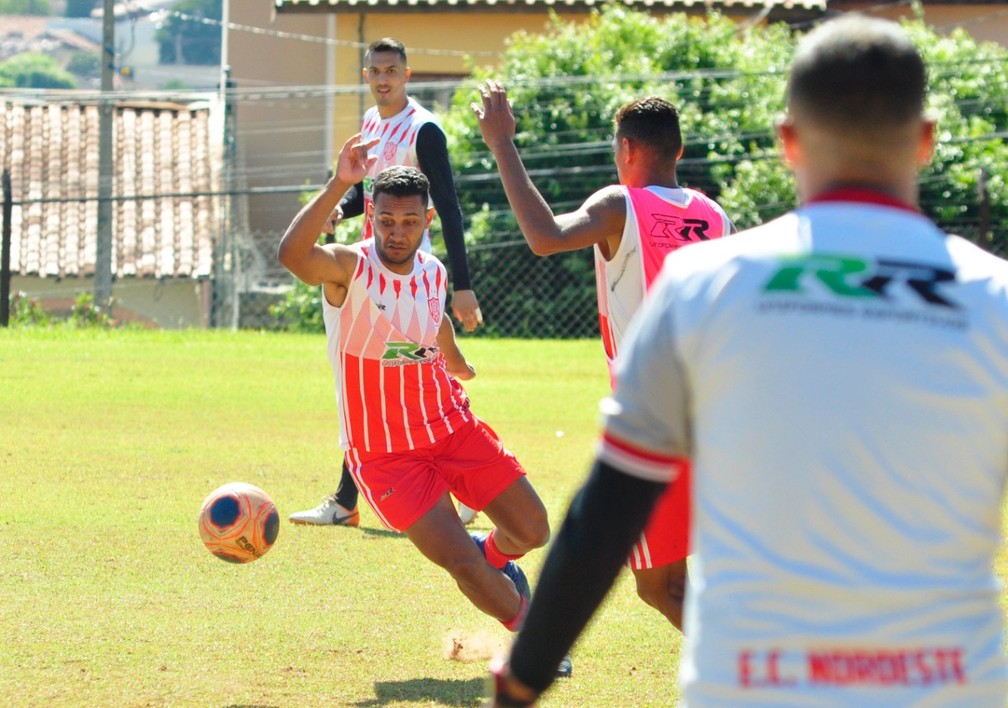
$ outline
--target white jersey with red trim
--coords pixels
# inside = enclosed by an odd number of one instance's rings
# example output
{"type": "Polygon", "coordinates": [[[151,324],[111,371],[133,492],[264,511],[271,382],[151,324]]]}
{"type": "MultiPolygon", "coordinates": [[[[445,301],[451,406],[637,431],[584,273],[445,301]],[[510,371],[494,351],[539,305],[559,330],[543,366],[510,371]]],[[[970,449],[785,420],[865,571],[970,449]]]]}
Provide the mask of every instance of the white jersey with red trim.
{"type": "Polygon", "coordinates": [[[871,193],[843,192],[815,202],[739,237],[692,246],[670,256],[629,334],[617,366],[618,389],[604,407],[607,416],[600,457],[632,475],[657,480],[674,478],[677,459],[693,459],[692,581],[685,612],[686,645],[680,670],[684,698],[691,705],[888,705],[1005,706],[1008,695],[1001,588],[991,566],[1001,544],[1001,514],[1008,463],[1008,263],[961,238],[945,235],[923,216],[871,193]]]}
{"type": "MultiPolygon", "coordinates": [[[[368,205],[373,204],[373,181],[381,171],[391,166],[419,167],[416,146],[417,136],[421,127],[429,122],[440,126],[437,117],[409,96],[406,107],[394,116],[387,118],[382,118],[376,106],[369,108],[362,119],[361,133],[364,143],[376,138],[380,141],[369,150],[369,154],[377,156],[377,160],[363,180],[364,213],[367,214],[368,205]]],[[[365,218],[362,228],[362,239],[371,238],[373,226],[370,219],[365,218]]],[[[429,232],[425,230],[422,250],[430,252],[430,243],[429,232]]],[[[429,206],[433,206],[433,202],[429,202],[429,206]]]]}
{"type": "Polygon", "coordinates": [[[327,350],[335,378],[340,424],[340,446],[345,450],[352,447],[367,452],[389,453],[428,447],[451,433],[472,417],[464,388],[445,370],[444,356],[435,343],[444,310],[446,294],[446,270],[436,258],[418,251],[410,275],[398,275],[383,266],[370,239],[351,246],[360,256],[343,304],[336,308],[323,296],[323,314],[327,338],[327,350]]]}
{"type": "Polygon", "coordinates": [[[732,227],[729,218],[718,204],[701,193],[689,188],[650,186],[645,188],[622,187],[626,201],[626,218],[619,248],[611,260],[606,260],[597,244],[594,249],[598,307],[603,346],[611,370],[624,335],[648,288],[657,275],[666,256],[681,246],[727,235],[732,227]]]}

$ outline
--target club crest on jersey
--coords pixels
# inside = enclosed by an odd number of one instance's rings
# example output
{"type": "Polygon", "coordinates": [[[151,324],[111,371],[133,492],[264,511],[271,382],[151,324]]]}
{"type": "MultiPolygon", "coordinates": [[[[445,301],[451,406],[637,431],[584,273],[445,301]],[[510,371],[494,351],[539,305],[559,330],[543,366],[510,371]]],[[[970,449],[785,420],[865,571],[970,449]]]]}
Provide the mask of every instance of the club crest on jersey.
{"type": "Polygon", "coordinates": [[[385,345],[385,351],[382,356],[380,364],[384,367],[393,367],[411,365],[433,360],[439,351],[437,347],[423,347],[414,342],[387,341],[385,345]]]}
{"type": "Polygon", "coordinates": [[[428,298],[428,305],[432,320],[435,325],[440,325],[442,314],[442,308],[440,299],[436,297],[428,298]]]}
{"type": "Polygon", "coordinates": [[[399,145],[390,140],[385,145],[383,149],[383,158],[385,162],[393,162],[398,152],[399,145]]]}

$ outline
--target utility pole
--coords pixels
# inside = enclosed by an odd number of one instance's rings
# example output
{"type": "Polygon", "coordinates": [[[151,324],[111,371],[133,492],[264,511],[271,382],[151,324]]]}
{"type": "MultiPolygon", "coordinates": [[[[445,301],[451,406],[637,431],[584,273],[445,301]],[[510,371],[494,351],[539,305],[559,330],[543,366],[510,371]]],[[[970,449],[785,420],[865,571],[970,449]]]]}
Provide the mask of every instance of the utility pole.
{"type": "Polygon", "coordinates": [[[101,95],[99,105],[99,175],[96,256],[94,282],[94,306],[103,311],[108,310],[112,289],[112,209],[113,163],[113,125],[114,105],[111,97],[115,68],[115,29],[114,0],[103,0],[101,84],[101,95]]]}

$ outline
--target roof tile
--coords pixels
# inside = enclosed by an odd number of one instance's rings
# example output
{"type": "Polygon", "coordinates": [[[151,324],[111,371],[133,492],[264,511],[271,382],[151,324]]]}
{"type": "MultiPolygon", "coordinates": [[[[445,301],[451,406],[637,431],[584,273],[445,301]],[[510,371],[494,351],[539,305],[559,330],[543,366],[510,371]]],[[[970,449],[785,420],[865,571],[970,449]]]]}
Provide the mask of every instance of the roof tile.
{"type": "MultiPolygon", "coordinates": [[[[361,7],[388,9],[421,6],[449,11],[464,7],[476,7],[480,6],[497,8],[513,6],[517,9],[528,9],[535,6],[550,8],[561,6],[570,10],[589,10],[601,6],[610,0],[274,0],[275,9],[280,12],[298,11],[305,12],[318,11],[355,10],[361,7]]],[[[823,11],[827,8],[827,0],[623,0],[628,6],[679,8],[706,7],[725,9],[756,8],[770,8],[818,10],[823,11]]]]}
{"type": "MultiPolygon", "coordinates": [[[[211,147],[214,143],[210,109],[204,103],[194,107],[176,105],[117,105],[114,115],[114,161],[112,225],[113,273],[118,277],[204,277],[210,275],[219,201],[214,194],[220,170],[219,151],[211,147]]],[[[10,171],[13,195],[11,269],[13,274],[49,277],[88,276],[94,275],[98,229],[99,137],[99,108],[97,104],[39,102],[3,99],[4,118],[0,125],[0,166],[10,171]]]]}

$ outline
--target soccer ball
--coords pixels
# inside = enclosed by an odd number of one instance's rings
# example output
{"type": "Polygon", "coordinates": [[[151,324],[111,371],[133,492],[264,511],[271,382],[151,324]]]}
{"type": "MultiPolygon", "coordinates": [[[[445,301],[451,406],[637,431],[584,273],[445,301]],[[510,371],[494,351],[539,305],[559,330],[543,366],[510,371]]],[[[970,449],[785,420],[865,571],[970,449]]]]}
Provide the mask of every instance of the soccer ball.
{"type": "Polygon", "coordinates": [[[246,563],[262,557],[274,544],[279,530],[279,517],[276,507],[265,491],[251,484],[240,482],[233,482],[224,485],[210,493],[203,502],[198,517],[198,528],[202,540],[211,553],[223,560],[234,563],[246,563]]]}

